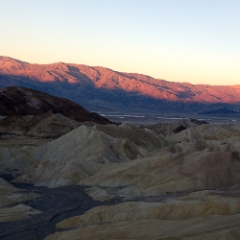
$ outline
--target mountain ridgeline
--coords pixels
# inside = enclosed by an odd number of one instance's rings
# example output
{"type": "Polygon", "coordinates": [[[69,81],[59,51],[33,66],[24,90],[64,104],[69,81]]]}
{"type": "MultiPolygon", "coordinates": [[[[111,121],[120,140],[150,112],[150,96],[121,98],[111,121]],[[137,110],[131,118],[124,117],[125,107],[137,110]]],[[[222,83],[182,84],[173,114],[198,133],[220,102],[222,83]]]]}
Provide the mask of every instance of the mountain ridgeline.
{"type": "Polygon", "coordinates": [[[240,112],[240,85],[230,86],[195,85],[188,83],[179,83],[162,80],[158,80],[142,74],[117,72],[107,68],[99,67],[93,67],[77,64],[69,64],[60,62],[51,64],[32,64],[7,57],[0,57],[0,88],[11,86],[20,86],[46,92],[53,95],[67,98],[75,102],[92,111],[111,112],[115,112],[174,113],[198,113],[211,111],[221,109],[228,109],[233,112],[240,112]]]}

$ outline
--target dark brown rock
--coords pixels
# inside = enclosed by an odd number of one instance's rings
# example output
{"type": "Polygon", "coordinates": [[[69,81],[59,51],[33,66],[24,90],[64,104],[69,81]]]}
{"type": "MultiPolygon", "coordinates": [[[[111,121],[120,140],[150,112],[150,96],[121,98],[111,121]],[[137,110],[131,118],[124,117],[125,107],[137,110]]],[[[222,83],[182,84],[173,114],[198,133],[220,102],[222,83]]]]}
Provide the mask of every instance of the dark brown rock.
{"type": "MultiPolygon", "coordinates": [[[[53,114],[59,113],[67,117],[80,122],[86,122],[84,121],[94,122],[100,124],[106,124],[111,123],[109,120],[99,115],[100,114],[90,112],[85,109],[79,105],[69,100],[50,95],[49,94],[31,89],[20,87],[7,87],[0,90],[0,115],[4,116],[17,115],[25,116],[28,115],[37,115],[49,112],[55,113],[53,114]]],[[[17,121],[17,117],[13,118],[8,118],[7,121],[17,121]]],[[[18,116],[19,121],[21,119],[22,125],[25,122],[19,117],[18,116]]]]}

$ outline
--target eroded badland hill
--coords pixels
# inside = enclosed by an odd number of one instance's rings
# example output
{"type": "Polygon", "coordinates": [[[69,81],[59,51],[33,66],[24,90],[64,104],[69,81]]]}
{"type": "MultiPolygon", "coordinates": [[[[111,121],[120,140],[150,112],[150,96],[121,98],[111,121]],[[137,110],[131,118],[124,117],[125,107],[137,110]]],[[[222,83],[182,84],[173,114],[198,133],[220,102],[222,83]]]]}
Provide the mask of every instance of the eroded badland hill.
{"type": "MultiPolygon", "coordinates": [[[[240,239],[240,133],[240,124],[209,124],[205,122],[189,119],[174,123],[160,123],[148,126],[136,126],[125,123],[116,126],[103,118],[104,125],[97,121],[88,122],[91,114],[86,110],[86,120],[79,121],[62,112],[53,113],[47,108],[47,112],[41,112],[42,106],[56,106],[49,100],[51,96],[28,89],[16,88],[24,96],[18,105],[10,104],[5,109],[12,107],[17,115],[10,115],[0,120],[0,233],[0,239],[44,239],[48,240],[69,239],[142,239],[150,240],[169,239],[199,240],[208,239],[240,239]],[[22,109],[34,108],[38,113],[31,114],[20,111],[22,104],[28,104],[22,109]],[[59,136],[49,137],[53,132],[59,132],[61,128],[65,129],[59,136]],[[3,139],[8,133],[8,139],[3,139]]],[[[11,99],[6,89],[1,92],[1,99],[11,99]]],[[[80,113],[84,110],[79,105],[80,113]]],[[[76,112],[73,116],[79,116],[76,112]]]]}

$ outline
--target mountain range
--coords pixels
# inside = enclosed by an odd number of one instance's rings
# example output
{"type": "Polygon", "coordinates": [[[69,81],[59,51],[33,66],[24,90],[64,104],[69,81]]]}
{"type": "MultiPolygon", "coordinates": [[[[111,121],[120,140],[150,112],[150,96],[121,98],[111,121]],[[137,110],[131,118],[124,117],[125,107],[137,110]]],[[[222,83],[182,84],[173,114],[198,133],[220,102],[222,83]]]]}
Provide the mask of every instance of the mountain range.
{"type": "Polygon", "coordinates": [[[213,110],[217,111],[223,109],[223,113],[231,111],[236,112],[240,112],[240,85],[228,86],[219,86],[196,84],[173,82],[157,79],[145,75],[134,73],[125,73],[116,71],[102,67],[95,67],[79,64],[70,64],[61,62],[50,64],[33,64],[7,57],[0,57],[0,88],[8,86],[21,86],[42,91],[58,96],[67,98],[75,102],[92,111],[108,112],[112,112],[171,113],[195,113],[208,112],[213,110]]]}
{"type": "MultiPolygon", "coordinates": [[[[115,123],[67,99],[21,86],[8,86],[0,89],[0,239],[39,240],[80,239],[88,240],[115,239],[175,240],[240,239],[240,125],[237,121],[232,124],[215,124],[195,119],[183,119],[177,122],[158,122],[157,124],[135,125],[128,123],[115,123]]],[[[60,63],[47,65],[34,65],[7,58],[1,58],[3,67],[0,81],[2,85],[30,85],[37,88],[83,102],[83,106],[90,105],[94,108],[107,109],[114,111],[130,110],[136,107],[145,112],[162,111],[169,106],[169,111],[198,110],[205,114],[233,114],[237,113],[233,108],[238,106],[237,87],[223,87],[205,86],[200,93],[200,85],[171,83],[136,74],[125,74],[102,68],[60,63]],[[186,96],[180,99],[179,93],[188,87],[192,92],[192,97],[186,96]],[[164,86],[168,97],[164,99],[164,94],[155,94],[164,86]],[[197,101],[197,88],[202,98],[197,101]],[[212,106],[219,108],[206,110],[212,106]],[[218,101],[212,95],[219,97],[218,101]]]]}

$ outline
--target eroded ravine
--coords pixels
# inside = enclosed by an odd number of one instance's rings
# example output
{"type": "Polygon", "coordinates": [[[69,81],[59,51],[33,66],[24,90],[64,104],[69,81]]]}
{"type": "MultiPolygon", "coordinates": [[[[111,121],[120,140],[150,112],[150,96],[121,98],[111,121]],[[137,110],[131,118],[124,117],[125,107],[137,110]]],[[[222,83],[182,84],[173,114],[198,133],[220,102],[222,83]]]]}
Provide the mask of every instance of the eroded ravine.
{"type": "MultiPolygon", "coordinates": [[[[14,239],[19,240],[40,240],[45,239],[45,237],[56,231],[55,227],[58,222],[71,217],[81,215],[91,208],[102,205],[110,205],[119,203],[125,201],[119,198],[104,202],[96,201],[94,200],[86,194],[85,190],[87,186],[72,185],[55,188],[40,187],[27,184],[11,183],[20,190],[21,193],[27,193],[31,192],[39,194],[41,196],[39,197],[22,203],[40,211],[43,213],[33,215],[26,219],[13,222],[0,223],[0,239],[6,240],[10,240],[14,239]]],[[[178,193],[166,194],[156,197],[138,198],[130,200],[131,201],[159,202],[167,199],[176,198],[189,194],[189,192],[178,193]]],[[[11,180],[10,176],[0,176],[6,180],[11,180]]]]}
{"type": "Polygon", "coordinates": [[[76,186],[78,185],[55,188],[37,187],[31,185],[25,184],[13,184],[17,187],[22,191],[29,192],[35,192],[41,195],[41,197],[23,203],[41,211],[42,213],[34,215],[24,220],[12,222],[0,223],[0,239],[8,240],[13,239],[20,240],[39,240],[44,239],[48,235],[55,231],[55,225],[59,222],[67,218],[74,216],[83,214],[86,211],[96,206],[111,203],[104,203],[95,201],[86,194],[84,190],[87,186],[76,186]]]}

